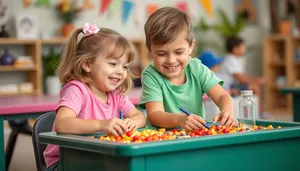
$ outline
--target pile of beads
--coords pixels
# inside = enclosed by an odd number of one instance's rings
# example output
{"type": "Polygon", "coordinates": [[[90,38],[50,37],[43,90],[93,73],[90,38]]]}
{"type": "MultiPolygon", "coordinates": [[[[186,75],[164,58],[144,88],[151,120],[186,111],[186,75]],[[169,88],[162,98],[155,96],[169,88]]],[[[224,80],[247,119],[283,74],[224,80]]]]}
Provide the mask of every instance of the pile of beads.
{"type": "MultiPolygon", "coordinates": [[[[126,143],[132,143],[130,142],[138,143],[154,141],[170,140],[187,138],[204,136],[208,135],[225,134],[234,133],[238,133],[263,130],[273,129],[272,125],[266,126],[268,127],[258,126],[254,126],[250,128],[245,126],[246,125],[240,125],[236,127],[230,126],[225,126],[213,125],[209,127],[211,129],[201,128],[197,130],[187,131],[175,128],[174,129],[166,130],[165,128],[153,129],[143,129],[140,131],[129,131],[122,135],[123,136],[117,135],[118,136],[111,135],[96,137],[98,136],[91,136],[91,138],[98,138],[101,140],[117,142],[126,143]]],[[[280,126],[276,128],[281,128],[280,126]]]]}

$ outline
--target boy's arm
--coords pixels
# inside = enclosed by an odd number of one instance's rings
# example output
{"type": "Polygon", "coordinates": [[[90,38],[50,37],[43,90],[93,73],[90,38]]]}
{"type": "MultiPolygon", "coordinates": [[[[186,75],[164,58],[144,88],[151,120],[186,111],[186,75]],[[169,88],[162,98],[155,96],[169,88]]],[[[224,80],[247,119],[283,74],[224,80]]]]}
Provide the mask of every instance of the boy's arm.
{"type": "Polygon", "coordinates": [[[179,120],[186,116],[184,115],[186,114],[180,114],[168,113],[164,111],[164,108],[162,103],[160,102],[148,102],[147,104],[146,102],[147,115],[149,120],[151,124],[159,127],[172,128],[173,128],[179,125],[179,120]]]}
{"type": "Polygon", "coordinates": [[[124,118],[128,118],[136,120],[138,124],[138,128],[143,127],[145,126],[146,122],[146,118],[143,113],[139,111],[135,106],[131,111],[124,116],[124,118]]]}
{"type": "Polygon", "coordinates": [[[217,84],[211,88],[208,93],[209,96],[219,108],[220,109],[220,113],[214,120],[215,122],[215,119],[220,121],[221,123],[221,125],[237,125],[238,123],[239,122],[235,119],[234,110],[234,103],[230,95],[218,84],[217,84]]]}

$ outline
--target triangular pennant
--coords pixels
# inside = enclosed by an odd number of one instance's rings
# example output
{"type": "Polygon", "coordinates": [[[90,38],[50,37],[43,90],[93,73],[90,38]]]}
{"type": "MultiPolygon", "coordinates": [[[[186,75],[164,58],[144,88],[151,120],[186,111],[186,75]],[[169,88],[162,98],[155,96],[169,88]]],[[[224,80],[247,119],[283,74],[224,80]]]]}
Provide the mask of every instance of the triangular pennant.
{"type": "Polygon", "coordinates": [[[38,1],[34,4],[37,6],[40,6],[51,7],[51,5],[49,1],[50,0],[36,0],[38,1]]]}
{"type": "Polygon", "coordinates": [[[100,15],[103,15],[105,13],[109,6],[111,2],[111,0],[102,0],[102,3],[100,3],[101,7],[100,8],[100,15]]]}
{"type": "Polygon", "coordinates": [[[126,23],[129,17],[131,11],[133,7],[133,3],[129,1],[125,0],[122,2],[122,22],[125,23],[126,23]]]}
{"type": "Polygon", "coordinates": [[[136,25],[138,29],[143,29],[143,26],[145,21],[147,17],[147,12],[145,10],[146,5],[145,1],[137,0],[135,0],[135,25],[136,25]]]}
{"type": "Polygon", "coordinates": [[[198,1],[189,1],[189,3],[187,3],[188,9],[189,14],[192,19],[194,22],[198,22],[200,19],[200,13],[201,9],[199,8],[201,8],[198,1]]]}
{"type": "Polygon", "coordinates": [[[120,11],[121,7],[121,0],[112,0],[109,10],[109,12],[111,16],[115,16],[118,11],[120,11]]]}
{"type": "Polygon", "coordinates": [[[206,12],[208,16],[212,17],[214,15],[213,12],[211,2],[211,0],[199,0],[199,1],[203,8],[206,12]]]}
{"type": "Polygon", "coordinates": [[[148,4],[147,7],[147,12],[149,17],[152,13],[154,13],[158,8],[159,10],[159,6],[155,4],[148,4]]]}
{"type": "Polygon", "coordinates": [[[187,3],[185,2],[180,2],[178,3],[177,3],[176,7],[183,12],[187,14],[188,14],[188,12],[187,3]]]}

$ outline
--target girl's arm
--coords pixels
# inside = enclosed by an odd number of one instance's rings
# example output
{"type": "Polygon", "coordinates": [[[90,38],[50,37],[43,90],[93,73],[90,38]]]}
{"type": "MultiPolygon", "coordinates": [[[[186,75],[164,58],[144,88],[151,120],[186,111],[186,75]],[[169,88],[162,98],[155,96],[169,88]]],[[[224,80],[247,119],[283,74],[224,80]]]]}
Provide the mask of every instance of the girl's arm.
{"type": "Polygon", "coordinates": [[[221,125],[237,125],[238,123],[239,122],[235,119],[234,112],[234,103],[230,95],[218,84],[217,84],[211,88],[208,93],[208,95],[220,109],[220,113],[214,118],[214,122],[219,121],[220,121],[221,125]]]}
{"type": "Polygon", "coordinates": [[[76,114],[74,111],[67,107],[60,107],[57,113],[55,121],[55,128],[56,132],[60,133],[79,134],[85,134],[99,132],[110,132],[114,134],[121,134],[127,131],[126,129],[126,125],[124,121],[117,118],[115,118],[108,120],[86,120],[78,118],[76,118],[76,114]]]}
{"type": "Polygon", "coordinates": [[[135,107],[131,110],[131,111],[124,116],[125,119],[132,119],[136,121],[137,122],[137,126],[138,128],[143,127],[144,127],[146,123],[146,119],[145,115],[141,112],[135,107]]]}

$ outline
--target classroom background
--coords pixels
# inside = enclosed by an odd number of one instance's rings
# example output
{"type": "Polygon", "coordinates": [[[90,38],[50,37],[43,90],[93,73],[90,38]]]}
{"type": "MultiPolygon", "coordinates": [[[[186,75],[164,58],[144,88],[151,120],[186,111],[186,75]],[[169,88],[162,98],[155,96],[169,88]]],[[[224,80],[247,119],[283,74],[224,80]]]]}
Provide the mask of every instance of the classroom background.
{"type": "MultiPolygon", "coordinates": [[[[300,81],[300,3],[296,0],[166,0],[13,0],[0,0],[0,114],[3,127],[4,144],[0,142],[6,149],[11,148],[11,158],[8,171],[27,171],[36,170],[33,148],[30,132],[35,119],[15,120],[18,122],[9,122],[5,119],[4,114],[11,113],[29,113],[18,108],[30,103],[28,108],[40,106],[39,110],[43,111],[54,107],[57,101],[61,85],[54,72],[57,62],[60,58],[66,35],[74,28],[83,26],[86,22],[113,29],[123,35],[134,43],[139,54],[139,58],[135,60],[131,68],[134,74],[139,76],[143,70],[151,61],[145,45],[144,24],[150,14],[161,7],[168,6],[176,7],[185,12],[192,18],[196,40],[196,46],[192,57],[197,57],[205,50],[213,51],[216,56],[227,56],[224,46],[226,35],[238,35],[244,39],[248,51],[240,60],[245,67],[245,71],[248,75],[265,78],[266,84],[263,88],[263,107],[271,116],[267,119],[282,121],[295,121],[296,108],[295,104],[296,98],[292,91],[286,93],[284,88],[290,88],[299,92],[300,81]],[[238,14],[243,14],[244,18],[242,22],[237,19],[238,14]],[[16,105],[9,108],[11,104],[16,105]]],[[[212,118],[217,111],[216,107],[207,96],[204,101],[208,118],[212,118]]],[[[138,78],[135,82],[135,88],[130,94],[131,99],[138,103],[140,92],[140,83],[138,78]]],[[[233,97],[236,107],[240,98],[239,96],[233,97]]],[[[12,120],[21,118],[12,118],[12,120]]]]}

